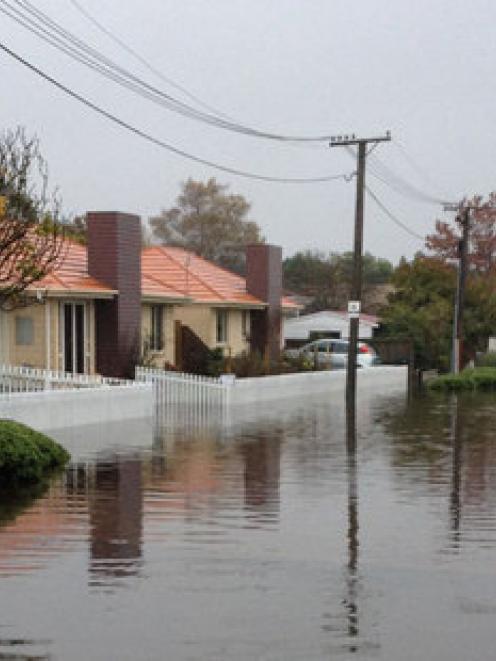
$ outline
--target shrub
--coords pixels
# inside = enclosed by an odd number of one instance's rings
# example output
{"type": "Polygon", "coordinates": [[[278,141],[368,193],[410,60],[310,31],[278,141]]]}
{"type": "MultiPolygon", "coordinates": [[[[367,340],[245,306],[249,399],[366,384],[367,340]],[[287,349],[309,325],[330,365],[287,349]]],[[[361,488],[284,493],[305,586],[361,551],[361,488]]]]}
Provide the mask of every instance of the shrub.
{"type": "Polygon", "coordinates": [[[466,369],[458,374],[449,374],[441,376],[429,382],[428,386],[430,389],[446,391],[477,390],[489,390],[496,389],[496,367],[481,367],[473,369],[466,369]]]}
{"type": "Polygon", "coordinates": [[[225,361],[222,348],[216,348],[209,351],[206,358],[206,375],[214,377],[217,377],[225,371],[225,366],[224,368],[225,361]]]}
{"type": "Polygon", "coordinates": [[[0,479],[1,483],[12,482],[30,483],[40,481],[49,472],[64,466],[69,459],[68,453],[57,443],[45,435],[17,422],[5,420],[0,420],[0,479]]]}
{"type": "Polygon", "coordinates": [[[479,356],[478,356],[476,361],[477,367],[491,367],[496,368],[496,352],[488,352],[479,356]]]}

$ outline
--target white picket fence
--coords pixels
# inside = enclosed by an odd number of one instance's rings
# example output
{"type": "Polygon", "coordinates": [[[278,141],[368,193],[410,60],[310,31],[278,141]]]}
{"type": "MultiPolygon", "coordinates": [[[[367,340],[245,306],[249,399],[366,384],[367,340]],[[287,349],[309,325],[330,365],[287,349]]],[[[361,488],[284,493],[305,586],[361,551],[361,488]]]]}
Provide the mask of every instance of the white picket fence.
{"type": "Polygon", "coordinates": [[[155,402],[165,408],[174,405],[196,406],[200,409],[206,409],[227,406],[231,389],[231,385],[221,378],[216,378],[186,373],[165,371],[158,369],[143,367],[136,367],[136,382],[152,383],[154,387],[155,402]]]}
{"type": "Polygon", "coordinates": [[[74,374],[65,372],[32,368],[28,367],[7,365],[0,365],[0,397],[11,396],[19,393],[38,392],[52,390],[68,390],[106,386],[135,386],[135,381],[127,380],[102,377],[98,375],[74,374]]]}
{"type": "Polygon", "coordinates": [[[68,373],[17,366],[0,365],[0,418],[12,419],[31,426],[42,431],[52,431],[57,429],[143,418],[153,416],[153,390],[152,385],[135,381],[101,377],[97,375],[75,375],[68,373]]]}

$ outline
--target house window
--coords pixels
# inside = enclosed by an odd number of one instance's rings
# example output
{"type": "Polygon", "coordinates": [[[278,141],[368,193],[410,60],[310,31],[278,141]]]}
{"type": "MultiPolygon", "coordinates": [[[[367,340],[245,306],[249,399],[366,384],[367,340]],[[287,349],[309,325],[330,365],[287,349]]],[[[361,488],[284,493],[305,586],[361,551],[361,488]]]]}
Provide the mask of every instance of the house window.
{"type": "Polygon", "coordinates": [[[248,310],[243,310],[242,313],[242,336],[244,340],[249,340],[250,336],[250,322],[251,320],[250,315],[250,311],[248,310]]]}
{"type": "Polygon", "coordinates": [[[28,346],[33,345],[34,341],[34,325],[32,317],[23,317],[17,316],[15,319],[15,328],[16,344],[22,346],[28,346]]]}
{"type": "Polygon", "coordinates": [[[223,344],[227,342],[228,328],[228,310],[216,310],[216,340],[218,344],[223,344]]]}
{"type": "Polygon", "coordinates": [[[162,351],[164,347],[164,333],[163,331],[164,305],[153,305],[151,308],[151,323],[150,346],[151,351],[162,351]]]}

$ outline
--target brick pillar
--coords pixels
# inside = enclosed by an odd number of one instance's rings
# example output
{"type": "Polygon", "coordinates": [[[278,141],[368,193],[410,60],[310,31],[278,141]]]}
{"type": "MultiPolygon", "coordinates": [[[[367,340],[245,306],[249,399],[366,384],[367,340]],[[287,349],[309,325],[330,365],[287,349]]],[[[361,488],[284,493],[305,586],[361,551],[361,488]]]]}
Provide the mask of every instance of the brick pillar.
{"type": "Polygon", "coordinates": [[[282,247],[268,244],[255,244],[247,246],[247,269],[246,286],[249,293],[267,303],[267,308],[261,311],[251,311],[251,348],[265,355],[267,351],[270,359],[276,359],[280,353],[281,341],[281,316],[282,276],[282,247]]]}
{"type": "Polygon", "coordinates": [[[134,375],[134,367],[139,357],[141,349],[141,226],[139,216],[114,212],[92,212],[87,214],[88,242],[88,273],[119,293],[114,300],[96,301],[96,370],[105,376],[130,377],[134,375]]]}

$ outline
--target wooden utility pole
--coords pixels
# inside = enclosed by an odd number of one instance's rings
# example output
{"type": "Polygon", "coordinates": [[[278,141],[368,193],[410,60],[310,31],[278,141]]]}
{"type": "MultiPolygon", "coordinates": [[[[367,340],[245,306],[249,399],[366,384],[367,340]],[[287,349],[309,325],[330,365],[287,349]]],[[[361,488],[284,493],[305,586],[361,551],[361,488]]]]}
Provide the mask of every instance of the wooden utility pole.
{"type": "MultiPolygon", "coordinates": [[[[458,243],[458,256],[459,262],[458,266],[457,285],[455,297],[455,305],[453,317],[453,330],[451,364],[451,371],[456,374],[461,370],[463,361],[463,321],[465,298],[465,290],[468,267],[469,241],[470,235],[470,212],[473,206],[465,205],[460,212],[459,218],[462,228],[462,235],[458,243]]],[[[445,205],[445,210],[452,210],[451,205],[445,205]]]]}
{"type": "Polygon", "coordinates": [[[389,131],[383,136],[368,138],[358,138],[354,135],[350,136],[346,135],[333,138],[330,143],[330,147],[358,145],[357,166],[357,180],[353,264],[353,275],[350,300],[348,304],[349,322],[349,337],[346,390],[346,403],[348,410],[355,409],[356,395],[356,378],[359,326],[359,320],[362,290],[362,263],[365,174],[367,147],[369,143],[376,145],[381,142],[390,141],[391,137],[389,131]]]}
{"type": "Polygon", "coordinates": [[[465,299],[465,289],[468,266],[468,256],[470,223],[470,207],[466,207],[463,211],[461,220],[462,226],[462,236],[459,248],[459,265],[457,289],[457,297],[455,313],[456,317],[456,332],[454,340],[455,347],[454,352],[455,356],[454,361],[454,372],[458,373],[462,367],[463,357],[463,319],[465,299]]]}

